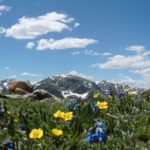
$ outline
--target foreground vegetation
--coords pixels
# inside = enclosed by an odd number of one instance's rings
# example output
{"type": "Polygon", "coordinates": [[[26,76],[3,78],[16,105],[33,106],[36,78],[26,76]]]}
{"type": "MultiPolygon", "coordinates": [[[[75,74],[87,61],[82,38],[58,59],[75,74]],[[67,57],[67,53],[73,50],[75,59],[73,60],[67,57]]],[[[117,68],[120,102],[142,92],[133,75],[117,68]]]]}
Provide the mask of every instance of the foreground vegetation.
{"type": "Polygon", "coordinates": [[[92,99],[85,100],[77,99],[70,102],[62,101],[50,103],[46,103],[34,102],[26,100],[22,101],[16,100],[0,100],[0,139],[1,149],[9,149],[30,150],[96,150],[103,149],[114,150],[118,149],[133,150],[131,149],[143,150],[150,149],[150,104],[147,100],[143,100],[138,97],[134,96],[128,93],[110,94],[109,98],[104,100],[100,98],[98,93],[95,93],[92,99]]]}

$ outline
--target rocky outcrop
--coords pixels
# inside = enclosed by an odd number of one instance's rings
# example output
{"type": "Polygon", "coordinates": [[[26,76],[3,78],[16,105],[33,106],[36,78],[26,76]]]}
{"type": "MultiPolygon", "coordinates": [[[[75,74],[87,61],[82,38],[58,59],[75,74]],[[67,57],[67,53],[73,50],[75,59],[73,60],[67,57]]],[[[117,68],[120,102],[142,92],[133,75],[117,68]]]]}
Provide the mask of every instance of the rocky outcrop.
{"type": "Polygon", "coordinates": [[[47,91],[52,94],[58,98],[64,98],[61,93],[58,89],[55,84],[50,81],[49,79],[44,79],[46,80],[43,80],[38,83],[34,86],[34,90],[41,89],[45,90],[46,91],[47,91]]]}
{"type": "Polygon", "coordinates": [[[23,96],[23,99],[38,100],[42,100],[48,98],[53,98],[53,96],[48,92],[42,89],[36,89],[38,90],[33,91],[35,92],[29,93],[23,96]]]}
{"type": "Polygon", "coordinates": [[[149,89],[145,90],[145,91],[141,93],[141,96],[144,98],[146,98],[150,99],[150,89],[149,89]]]}
{"type": "Polygon", "coordinates": [[[22,81],[12,80],[14,81],[10,81],[8,84],[8,90],[11,92],[15,92],[17,88],[21,89],[28,92],[33,92],[33,88],[31,84],[29,83],[31,82],[26,81],[22,81]]]}
{"type": "Polygon", "coordinates": [[[20,88],[16,88],[15,90],[15,94],[24,95],[30,93],[20,88]]]}

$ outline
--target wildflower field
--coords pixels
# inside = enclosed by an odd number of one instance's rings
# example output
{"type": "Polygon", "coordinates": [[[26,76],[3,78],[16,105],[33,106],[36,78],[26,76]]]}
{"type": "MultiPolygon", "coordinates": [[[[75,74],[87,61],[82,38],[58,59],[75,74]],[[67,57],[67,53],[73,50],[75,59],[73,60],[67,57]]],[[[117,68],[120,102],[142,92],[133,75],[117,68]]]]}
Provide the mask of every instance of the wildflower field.
{"type": "Polygon", "coordinates": [[[43,103],[34,101],[22,100],[0,100],[0,149],[15,150],[102,150],[146,150],[150,149],[150,103],[146,100],[131,94],[122,92],[118,94],[110,94],[109,98],[101,99],[99,93],[94,93],[93,98],[84,100],[80,99],[64,100],[56,102],[50,103],[43,103]]]}

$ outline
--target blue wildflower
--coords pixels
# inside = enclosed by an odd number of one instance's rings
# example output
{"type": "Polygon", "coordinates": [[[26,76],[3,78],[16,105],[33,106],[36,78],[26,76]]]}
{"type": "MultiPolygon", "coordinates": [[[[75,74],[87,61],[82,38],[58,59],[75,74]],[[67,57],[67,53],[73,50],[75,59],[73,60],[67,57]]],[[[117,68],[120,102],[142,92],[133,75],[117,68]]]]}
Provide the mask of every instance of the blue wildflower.
{"type": "Polygon", "coordinates": [[[96,124],[96,126],[101,128],[104,129],[105,127],[105,125],[103,121],[97,121],[96,124]]]}
{"type": "Polygon", "coordinates": [[[112,88],[110,87],[108,91],[109,91],[108,94],[108,95],[113,96],[114,94],[114,92],[112,88]]]}
{"type": "Polygon", "coordinates": [[[73,102],[69,102],[66,104],[66,108],[72,111],[77,111],[79,106],[78,103],[79,105],[79,101],[75,99],[76,100],[71,101],[73,102]]]}
{"type": "Polygon", "coordinates": [[[107,135],[105,133],[102,128],[98,128],[100,129],[96,130],[96,132],[92,134],[92,133],[88,135],[86,139],[84,140],[89,143],[96,142],[105,141],[107,139],[107,135]]]}
{"type": "Polygon", "coordinates": [[[129,95],[128,94],[128,92],[118,92],[118,96],[120,97],[129,95]]]}
{"type": "Polygon", "coordinates": [[[104,130],[105,126],[104,122],[102,121],[98,121],[95,123],[96,127],[92,129],[87,132],[87,136],[85,140],[86,142],[90,143],[95,142],[106,141],[107,137],[107,136],[104,130]]]}
{"type": "Polygon", "coordinates": [[[76,105],[80,102],[79,101],[75,99],[74,101],[73,99],[73,104],[76,105]]]}
{"type": "Polygon", "coordinates": [[[70,102],[66,104],[66,108],[71,109],[72,109],[73,106],[72,103],[71,104],[70,102]]]}
{"type": "Polygon", "coordinates": [[[7,150],[15,150],[15,145],[11,140],[7,140],[4,144],[4,149],[7,150]]]}

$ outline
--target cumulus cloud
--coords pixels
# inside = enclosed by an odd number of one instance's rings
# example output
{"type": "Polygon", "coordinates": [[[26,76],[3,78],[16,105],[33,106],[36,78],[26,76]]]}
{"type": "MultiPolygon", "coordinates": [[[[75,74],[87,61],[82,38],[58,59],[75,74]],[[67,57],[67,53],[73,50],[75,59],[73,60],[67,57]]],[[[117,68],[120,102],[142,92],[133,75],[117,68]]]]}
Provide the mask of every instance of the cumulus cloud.
{"type": "Polygon", "coordinates": [[[74,25],[75,29],[76,28],[80,26],[80,23],[76,22],[74,25]]]}
{"type": "Polygon", "coordinates": [[[84,78],[92,80],[94,78],[92,76],[86,75],[82,73],[80,73],[74,70],[73,70],[69,72],[70,75],[74,75],[84,78]]]}
{"type": "Polygon", "coordinates": [[[112,57],[109,57],[107,61],[104,63],[100,63],[95,64],[91,65],[94,67],[98,67],[102,69],[116,69],[133,68],[143,68],[150,67],[150,60],[148,56],[150,53],[150,51],[145,50],[143,46],[132,46],[126,49],[128,50],[137,52],[135,53],[137,54],[128,56],[122,55],[116,55],[112,57]]]}
{"type": "Polygon", "coordinates": [[[25,76],[36,77],[41,77],[43,75],[39,74],[32,73],[26,72],[25,72],[21,74],[21,76],[25,76]]]}
{"type": "Polygon", "coordinates": [[[84,50],[84,52],[75,51],[71,54],[73,55],[77,55],[81,54],[93,56],[108,56],[112,55],[110,52],[100,53],[93,50],[84,50]]]}
{"type": "Polygon", "coordinates": [[[18,39],[33,39],[39,36],[44,35],[51,32],[61,32],[66,29],[66,30],[70,30],[69,23],[71,23],[74,19],[67,16],[66,14],[54,12],[52,12],[44,15],[40,16],[33,18],[35,17],[25,17],[25,16],[19,19],[17,23],[6,29],[6,36],[8,37],[12,37],[18,39]]]}
{"type": "Polygon", "coordinates": [[[131,55],[125,56],[127,55],[116,55],[112,57],[109,57],[106,62],[102,63],[93,64],[92,67],[97,67],[101,69],[127,69],[129,72],[140,75],[141,76],[137,79],[139,80],[135,80],[130,77],[125,76],[124,78],[121,78],[122,81],[126,83],[127,83],[131,82],[135,84],[133,85],[140,86],[149,87],[150,85],[150,59],[149,54],[150,56],[150,51],[145,49],[145,47],[143,46],[137,45],[133,45],[135,46],[131,46],[125,49],[128,51],[133,51],[135,52],[134,56],[133,54],[131,55]]]}
{"type": "Polygon", "coordinates": [[[31,49],[35,46],[35,43],[33,42],[28,42],[26,46],[26,48],[31,49]]]}
{"type": "Polygon", "coordinates": [[[7,12],[11,10],[11,7],[10,7],[6,5],[0,5],[0,14],[1,16],[3,12],[7,12]]]}
{"type": "Polygon", "coordinates": [[[37,51],[38,50],[43,50],[47,49],[54,50],[62,50],[72,48],[84,48],[89,45],[97,43],[97,41],[93,39],[83,38],[77,38],[68,37],[58,40],[51,39],[47,40],[48,39],[42,39],[38,41],[37,51]]]}

